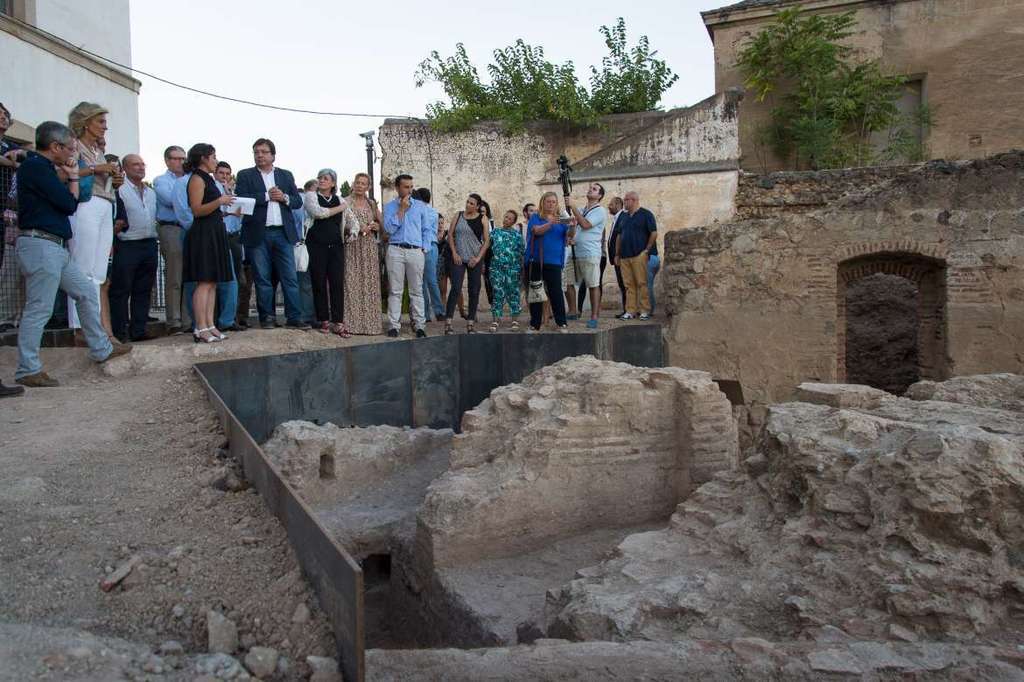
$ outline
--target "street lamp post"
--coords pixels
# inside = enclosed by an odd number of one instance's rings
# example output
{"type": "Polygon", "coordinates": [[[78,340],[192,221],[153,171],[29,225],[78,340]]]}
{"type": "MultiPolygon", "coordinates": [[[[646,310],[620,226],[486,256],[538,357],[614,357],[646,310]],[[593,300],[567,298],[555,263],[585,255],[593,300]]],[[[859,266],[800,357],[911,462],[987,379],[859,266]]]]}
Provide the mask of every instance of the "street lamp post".
{"type": "Polygon", "coordinates": [[[375,131],[371,130],[360,134],[364,139],[366,144],[367,162],[367,173],[370,179],[369,194],[370,199],[375,199],[374,188],[374,174],[373,170],[374,156],[374,146],[373,139],[375,131]]]}

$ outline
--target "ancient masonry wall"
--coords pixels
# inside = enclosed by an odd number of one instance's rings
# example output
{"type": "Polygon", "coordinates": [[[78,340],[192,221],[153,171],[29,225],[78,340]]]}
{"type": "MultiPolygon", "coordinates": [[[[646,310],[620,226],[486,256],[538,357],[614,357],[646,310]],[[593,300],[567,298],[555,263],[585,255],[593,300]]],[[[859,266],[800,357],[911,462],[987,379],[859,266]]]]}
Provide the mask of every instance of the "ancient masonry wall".
{"type": "Polygon", "coordinates": [[[535,373],[523,383],[495,389],[488,400],[464,416],[463,431],[454,441],[450,470],[431,484],[418,520],[417,554],[426,565],[438,568],[525,552],[596,529],[623,527],[667,518],[695,486],[737,465],[738,439],[729,401],[707,374],[674,368],[644,369],[582,357],[565,360],[535,373]]]}
{"type": "Polygon", "coordinates": [[[740,381],[747,401],[770,402],[787,399],[801,381],[843,382],[845,375],[845,285],[851,281],[878,272],[902,275],[918,284],[921,377],[928,380],[975,373],[1024,372],[1024,153],[1014,152],[975,162],[952,164],[938,162],[897,171],[872,169],[828,174],[823,194],[840,196],[823,209],[799,211],[790,197],[813,193],[814,175],[775,176],[774,188],[744,178],[741,213],[751,215],[767,206],[768,218],[743,220],[669,234],[662,274],[665,299],[671,318],[667,339],[671,365],[710,371],[716,378],[740,381]]]}

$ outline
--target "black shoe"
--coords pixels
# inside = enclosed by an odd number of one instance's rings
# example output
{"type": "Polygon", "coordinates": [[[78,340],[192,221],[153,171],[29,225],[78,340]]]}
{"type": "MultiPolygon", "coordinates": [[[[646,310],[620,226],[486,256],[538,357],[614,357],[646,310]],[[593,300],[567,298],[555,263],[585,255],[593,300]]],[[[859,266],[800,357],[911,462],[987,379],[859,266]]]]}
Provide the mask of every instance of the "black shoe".
{"type": "Polygon", "coordinates": [[[278,328],[279,328],[285,325],[282,325],[278,320],[274,319],[273,322],[274,326],[278,328]]]}
{"type": "Polygon", "coordinates": [[[166,333],[168,336],[176,334],[181,333],[183,330],[182,326],[178,325],[174,325],[166,327],[166,333]]]}
{"type": "Polygon", "coordinates": [[[236,325],[242,329],[248,329],[250,326],[248,321],[244,319],[242,319],[237,321],[236,325]]]}
{"type": "MultiPolygon", "coordinates": [[[[160,336],[147,331],[139,336],[134,336],[130,337],[130,342],[141,342],[153,340],[160,338],[160,336]]],[[[126,343],[125,339],[118,337],[121,342],[126,343]]]]}
{"type": "Polygon", "coordinates": [[[285,325],[287,328],[291,328],[304,329],[309,328],[308,324],[295,320],[288,320],[285,325]]]}
{"type": "Polygon", "coordinates": [[[23,386],[5,386],[0,380],[0,398],[20,396],[24,394],[25,390],[23,386]]]}
{"type": "Polygon", "coordinates": [[[425,329],[421,328],[416,330],[415,334],[416,338],[426,338],[427,336],[425,329]]]}
{"type": "Polygon", "coordinates": [[[399,331],[396,329],[389,329],[387,332],[387,337],[392,338],[398,338],[399,336],[399,331]]]}
{"type": "Polygon", "coordinates": [[[244,328],[236,324],[231,325],[220,330],[222,331],[235,332],[241,332],[245,330],[244,328]]]}
{"type": "Polygon", "coordinates": [[[440,322],[445,322],[446,320],[447,319],[445,315],[441,314],[435,316],[435,321],[440,322]]]}
{"type": "Polygon", "coordinates": [[[147,322],[155,322],[159,321],[159,318],[158,318],[151,316],[147,316],[147,322]]]}
{"type": "Polygon", "coordinates": [[[263,329],[273,329],[277,327],[277,324],[272,320],[265,320],[260,322],[260,327],[263,329]]]}

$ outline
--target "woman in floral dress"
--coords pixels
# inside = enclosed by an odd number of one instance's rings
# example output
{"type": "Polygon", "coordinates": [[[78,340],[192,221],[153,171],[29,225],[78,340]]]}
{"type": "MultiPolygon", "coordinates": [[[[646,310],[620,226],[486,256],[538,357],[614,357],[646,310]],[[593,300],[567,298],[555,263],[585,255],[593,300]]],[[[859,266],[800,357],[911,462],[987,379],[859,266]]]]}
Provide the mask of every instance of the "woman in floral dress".
{"type": "Polygon", "coordinates": [[[368,197],[370,180],[368,174],[360,173],[354,177],[351,195],[346,199],[359,223],[359,234],[345,246],[345,325],[352,334],[377,335],[382,334],[382,318],[380,294],[380,273],[378,261],[378,235],[382,221],[376,201],[368,197]]]}

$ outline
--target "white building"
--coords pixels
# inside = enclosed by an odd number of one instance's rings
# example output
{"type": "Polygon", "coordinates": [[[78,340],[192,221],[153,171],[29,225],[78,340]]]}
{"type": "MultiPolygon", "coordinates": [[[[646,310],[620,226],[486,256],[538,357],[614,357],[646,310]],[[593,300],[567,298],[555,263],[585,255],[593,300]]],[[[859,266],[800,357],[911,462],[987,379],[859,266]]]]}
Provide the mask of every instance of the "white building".
{"type": "Polygon", "coordinates": [[[109,110],[108,119],[107,152],[122,155],[139,151],[138,94],[141,84],[127,72],[83,51],[87,50],[127,66],[131,66],[131,41],[129,0],[106,0],[90,2],[79,0],[0,0],[0,62],[3,66],[0,82],[0,100],[12,113],[16,122],[8,136],[29,142],[35,126],[48,119],[66,123],[69,111],[80,101],[98,102],[109,110]]]}

